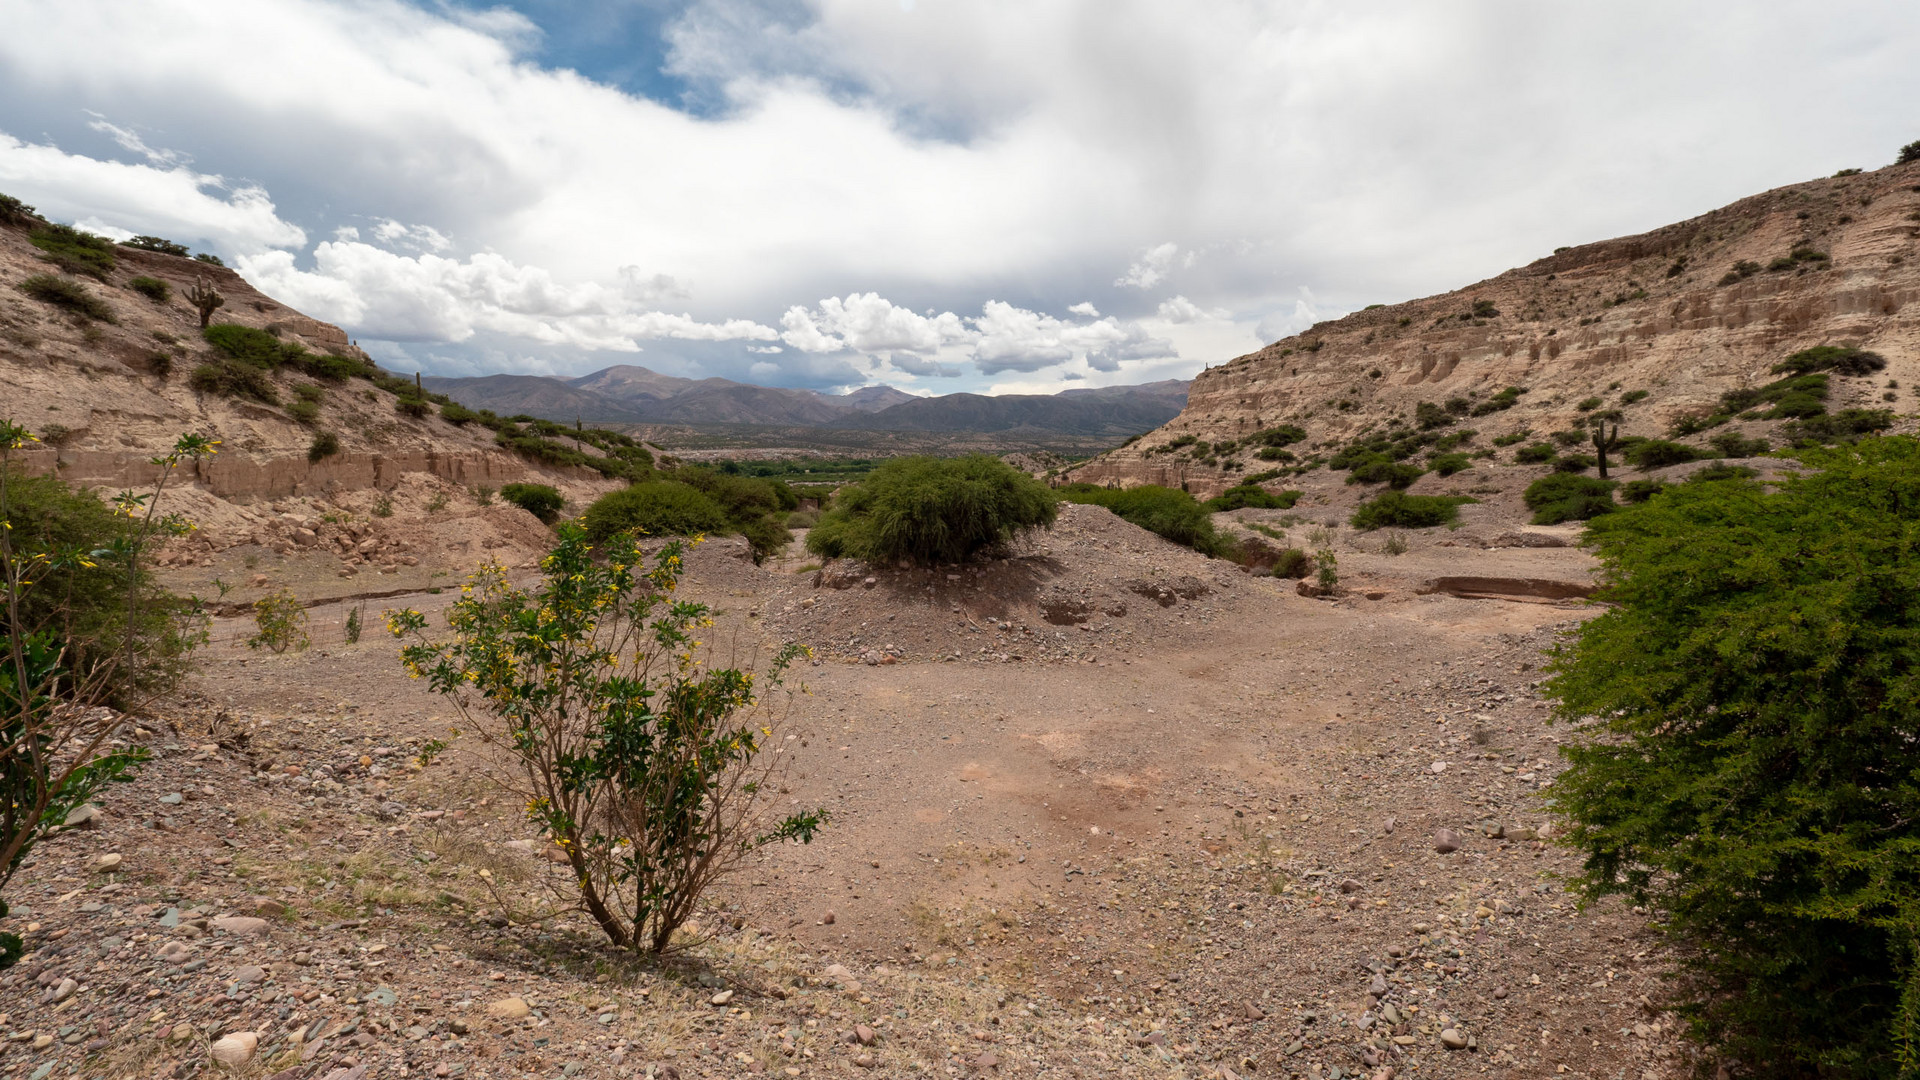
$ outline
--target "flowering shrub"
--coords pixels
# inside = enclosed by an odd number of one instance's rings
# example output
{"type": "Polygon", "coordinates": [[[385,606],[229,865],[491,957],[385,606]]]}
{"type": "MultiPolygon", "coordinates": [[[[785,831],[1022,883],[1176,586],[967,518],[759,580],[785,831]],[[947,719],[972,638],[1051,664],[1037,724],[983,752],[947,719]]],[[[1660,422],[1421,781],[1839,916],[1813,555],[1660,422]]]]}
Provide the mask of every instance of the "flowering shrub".
{"type": "Polygon", "coordinates": [[[536,589],[526,592],[508,582],[504,568],[490,564],[474,574],[446,615],[452,640],[429,641],[425,616],[410,609],[387,613],[388,630],[409,643],[400,653],[408,673],[449,698],[484,743],[506,751],[511,764],[497,779],[525,801],[526,813],[564,853],[571,872],[572,898],[618,947],[662,952],[694,910],[700,896],[754,848],[787,840],[809,841],[826,820],[825,811],[802,812],[773,822],[759,804],[780,751],[772,746],[776,722],[764,695],[805,648],[790,644],[776,654],[764,674],[706,664],[698,632],[712,623],[707,607],[675,598],[686,545],[669,542],[650,561],[632,533],[614,536],[597,553],[580,523],[563,520],[536,589]]]}

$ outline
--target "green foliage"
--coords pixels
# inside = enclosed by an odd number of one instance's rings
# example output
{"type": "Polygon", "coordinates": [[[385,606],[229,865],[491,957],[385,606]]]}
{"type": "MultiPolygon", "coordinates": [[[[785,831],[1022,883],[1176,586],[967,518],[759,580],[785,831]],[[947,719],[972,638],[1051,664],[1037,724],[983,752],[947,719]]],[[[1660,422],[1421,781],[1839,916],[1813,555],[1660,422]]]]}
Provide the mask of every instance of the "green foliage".
{"type": "Polygon", "coordinates": [[[1649,396],[1650,392],[1643,389],[1636,389],[1622,394],[1619,401],[1622,406],[1631,405],[1645,399],[1649,396]]]}
{"type": "Polygon", "coordinates": [[[1415,414],[1416,425],[1423,430],[1430,430],[1450,425],[1455,422],[1454,416],[1441,406],[1430,402],[1421,402],[1416,405],[1415,414]]]}
{"type": "Polygon", "coordinates": [[[0,225],[29,226],[43,221],[34,208],[16,197],[0,193],[0,225]]]}
{"type": "Polygon", "coordinates": [[[357,605],[348,612],[343,628],[345,644],[357,644],[363,634],[363,605],[357,605]]]}
{"type": "Polygon", "coordinates": [[[897,459],[875,469],[864,482],[842,489],[806,539],[809,551],[829,558],[850,557],[877,563],[905,562],[923,565],[963,562],[978,553],[999,551],[1020,534],[1051,525],[1057,514],[1055,495],[1030,476],[989,455],[974,455],[955,459],[912,457],[897,459]]]}
{"type": "Polygon", "coordinates": [[[1453,453],[1437,454],[1429,458],[1428,464],[1433,471],[1443,477],[1451,476],[1472,467],[1472,460],[1466,453],[1453,453]]]}
{"type": "Polygon", "coordinates": [[[1249,445],[1257,444],[1264,447],[1277,448],[1292,445],[1307,439],[1307,431],[1294,425],[1279,425],[1258,432],[1244,440],[1249,445]]]}
{"type": "Polygon", "coordinates": [[[1898,165],[1909,164],[1920,160],[1920,140],[1905,145],[1899,151],[1894,164],[1898,165]]]}
{"type": "Polygon", "coordinates": [[[1819,346],[1793,353],[1771,370],[1776,374],[1787,372],[1798,375],[1829,371],[1843,376],[1862,377],[1884,369],[1888,362],[1879,354],[1853,347],[1819,346]]]}
{"type": "Polygon", "coordinates": [[[1757,456],[1768,452],[1772,446],[1767,439],[1758,437],[1748,438],[1735,431],[1728,431],[1712,437],[1709,442],[1721,454],[1728,457],[1740,458],[1757,456]]]}
{"type": "Polygon", "coordinates": [[[408,396],[396,398],[395,403],[396,412],[414,419],[423,419],[429,416],[433,410],[433,403],[425,398],[408,396]]]}
{"type": "Polygon", "coordinates": [[[105,283],[115,266],[114,244],[110,240],[65,225],[49,224],[32,229],[28,240],[43,253],[41,257],[68,273],[89,275],[105,283]]]}
{"type": "Polygon", "coordinates": [[[1630,504],[1643,503],[1665,489],[1666,485],[1660,481],[1649,479],[1639,479],[1624,483],[1619,489],[1620,496],[1630,504]]]}
{"type": "Polygon", "coordinates": [[[1689,1009],[1701,1038],[1758,1078],[1910,1076],[1920,1027],[1920,885],[1909,853],[1920,847],[1920,756],[1910,735],[1920,724],[1920,445],[1910,438],[1884,438],[1799,455],[1816,472],[1784,476],[1774,488],[1743,480],[1669,487],[1661,497],[1594,521],[1589,532],[1604,567],[1606,609],[1556,652],[1548,685],[1561,719],[1578,725],[1554,799],[1570,823],[1566,842],[1586,854],[1581,886],[1590,898],[1616,893],[1659,911],[1695,994],[1689,1009]]]}
{"type": "Polygon", "coordinates": [[[1488,415],[1514,407],[1519,397],[1528,391],[1524,388],[1509,385],[1487,400],[1479,403],[1472,408],[1471,415],[1476,417],[1488,415]]]}
{"type": "Polygon", "coordinates": [[[283,587],[277,591],[259,599],[253,604],[253,615],[257,633],[246,641],[250,649],[266,648],[277,654],[292,648],[296,651],[304,650],[310,642],[306,629],[308,618],[305,608],[287,587],[283,587]]]}
{"type": "Polygon", "coordinates": [[[1089,484],[1073,484],[1058,489],[1057,494],[1066,501],[1102,506],[1123,519],[1173,542],[1211,556],[1225,555],[1225,545],[1213,529],[1210,513],[1186,492],[1155,485],[1142,485],[1124,489],[1104,488],[1089,484]]]}
{"type": "Polygon", "coordinates": [[[724,510],[732,527],[748,540],[757,563],[785,548],[792,538],[785,525],[785,513],[798,506],[798,497],[784,481],[745,476],[706,468],[680,468],[669,474],[668,479],[691,486],[711,499],[724,510]]]}
{"type": "Polygon", "coordinates": [[[353,358],[329,354],[317,354],[295,349],[288,357],[287,362],[310,376],[330,382],[339,383],[355,377],[367,377],[371,373],[368,365],[353,358]]]}
{"type": "Polygon", "coordinates": [[[171,287],[164,280],[148,276],[137,276],[127,281],[127,287],[139,293],[155,303],[164,304],[168,302],[171,296],[171,287]]]}
{"type": "Polygon", "coordinates": [[[159,237],[142,235],[120,242],[120,246],[155,252],[174,256],[185,257],[190,253],[186,246],[159,237]]]}
{"type": "Polygon", "coordinates": [[[1728,391],[1722,394],[1721,411],[1727,414],[1737,414],[1764,404],[1771,404],[1773,408],[1759,415],[1763,419],[1786,417],[1802,418],[1819,415],[1825,411],[1824,402],[1828,395],[1828,375],[1817,373],[1790,376],[1756,388],[1747,388],[1728,391]]]}
{"type": "Polygon", "coordinates": [[[1391,461],[1381,457],[1376,457],[1352,468],[1346,483],[1353,484],[1384,483],[1394,490],[1404,490],[1426,472],[1419,466],[1391,461]]]}
{"type": "Polygon", "coordinates": [[[1520,443],[1531,437],[1532,433],[1529,429],[1521,429],[1521,430],[1497,437],[1492,440],[1494,447],[1504,447],[1520,443]]]}
{"type": "Polygon", "coordinates": [[[290,416],[301,424],[310,426],[318,420],[320,408],[317,402],[303,399],[296,401],[287,407],[287,411],[290,416]]]}
{"type": "Polygon", "coordinates": [[[316,434],[310,444],[307,456],[309,461],[316,463],[327,457],[337,454],[341,451],[341,443],[336,433],[323,431],[316,434]]]}
{"type": "Polygon", "coordinates": [[[16,288],[34,299],[71,311],[88,319],[110,323],[117,321],[111,308],[102,300],[77,283],[49,274],[35,274],[23,279],[16,288]]]}
{"type": "Polygon", "coordinates": [[[193,258],[198,261],[217,267],[225,267],[224,261],[216,255],[202,252],[194,255],[193,258]]]}
{"type": "Polygon", "coordinates": [[[1763,268],[1760,264],[1751,260],[1740,260],[1734,264],[1727,273],[1720,279],[1719,284],[1723,286],[1732,284],[1750,277],[1760,272],[1763,268]]]}
{"type": "Polygon", "coordinates": [[[1581,412],[1590,412],[1600,407],[1604,403],[1602,398],[1594,396],[1582,400],[1576,404],[1576,409],[1581,412]]]}
{"type": "Polygon", "coordinates": [[[1314,559],[1316,570],[1316,583],[1322,593],[1331,593],[1338,587],[1339,581],[1336,554],[1329,548],[1322,548],[1315,552],[1314,559]]]}
{"type": "Polygon", "coordinates": [[[219,357],[209,363],[197,366],[189,377],[189,385],[196,391],[234,398],[248,398],[270,405],[280,405],[280,400],[270,376],[260,368],[225,357],[219,357]]]}
{"type": "Polygon", "coordinates": [[[1287,490],[1272,494],[1256,484],[1248,483],[1229,488],[1220,495],[1202,504],[1209,512],[1224,512],[1245,508],[1268,509],[1291,509],[1304,493],[1297,490],[1287,490]]]}
{"type": "Polygon", "coordinates": [[[1837,414],[1815,416],[1795,421],[1783,426],[1782,434],[1790,444],[1799,447],[1821,444],[1844,443],[1855,441],[1862,436],[1886,430],[1894,424],[1892,410],[1847,409],[1837,414]]]}
{"type": "Polygon", "coordinates": [[[1523,500],[1529,509],[1534,511],[1533,523],[1541,525],[1557,524],[1572,520],[1586,520],[1617,509],[1612,497],[1615,484],[1611,481],[1564,472],[1556,472],[1540,478],[1529,485],[1523,494],[1523,500]]]}
{"type": "Polygon", "coordinates": [[[1550,437],[1562,447],[1569,447],[1585,443],[1588,439],[1588,433],[1583,428],[1574,428],[1553,432],[1550,437]]]}
{"type": "Polygon", "coordinates": [[[534,483],[513,483],[502,486],[499,493],[504,500],[517,506],[533,515],[543,523],[551,524],[556,520],[565,503],[564,497],[553,486],[534,483]]]}
{"type": "Polygon", "coordinates": [[[651,480],[600,496],[584,513],[584,523],[588,536],[597,543],[609,541],[620,533],[633,532],[646,536],[697,536],[709,533],[720,534],[727,532],[729,523],[724,509],[700,492],[683,484],[651,480]]]}
{"type": "Polygon", "coordinates": [[[389,629],[414,641],[401,651],[408,672],[449,698],[481,740],[512,763],[504,788],[527,807],[528,820],[566,854],[568,886],[615,947],[664,953],[705,892],[756,848],[791,840],[809,842],[826,820],[825,811],[800,812],[771,823],[758,806],[777,786],[760,754],[779,738],[766,696],[805,648],[789,644],[761,674],[708,664],[695,636],[713,620],[705,606],[673,598],[682,570],[683,545],[671,542],[648,562],[631,535],[597,553],[582,526],[564,521],[536,592],[516,589],[499,566],[484,568],[446,614],[452,640],[428,641],[425,616],[411,610],[389,614],[389,629]]]}
{"type": "Polygon", "coordinates": [[[1580,473],[1595,466],[1597,458],[1584,454],[1566,454],[1556,458],[1552,465],[1557,472],[1570,474],[1575,473],[1580,473]]]}
{"type": "Polygon", "coordinates": [[[1458,519],[1458,505],[1475,501],[1471,498],[1458,496],[1411,496],[1395,490],[1382,491],[1373,500],[1359,504],[1351,518],[1351,525],[1364,531],[1372,531],[1383,527],[1402,528],[1427,528],[1447,524],[1458,519]]]}
{"type": "Polygon", "coordinates": [[[1555,444],[1544,442],[1536,442],[1515,451],[1514,459],[1516,463],[1525,464],[1540,464],[1552,461],[1558,452],[1555,444]]]}
{"type": "Polygon", "coordinates": [[[461,426],[479,419],[479,414],[455,402],[450,401],[440,406],[440,417],[457,426],[461,426]]]}
{"type": "Polygon", "coordinates": [[[202,337],[225,357],[265,371],[275,371],[301,351],[298,346],[284,342],[263,330],[234,324],[217,324],[203,329],[202,337]]]}
{"type": "Polygon", "coordinates": [[[1635,444],[1623,453],[1624,459],[1640,470],[1645,471],[1693,461],[1709,456],[1706,452],[1688,445],[1670,441],[1649,439],[1635,444]]]}
{"type": "Polygon", "coordinates": [[[1686,478],[1688,483],[1699,483],[1733,479],[1750,479],[1758,475],[1757,470],[1748,467],[1726,464],[1715,464],[1695,471],[1686,478]]]}
{"type": "Polygon", "coordinates": [[[1274,578],[1303,579],[1314,571],[1313,558],[1300,548],[1291,547],[1280,550],[1269,572],[1274,578]]]}

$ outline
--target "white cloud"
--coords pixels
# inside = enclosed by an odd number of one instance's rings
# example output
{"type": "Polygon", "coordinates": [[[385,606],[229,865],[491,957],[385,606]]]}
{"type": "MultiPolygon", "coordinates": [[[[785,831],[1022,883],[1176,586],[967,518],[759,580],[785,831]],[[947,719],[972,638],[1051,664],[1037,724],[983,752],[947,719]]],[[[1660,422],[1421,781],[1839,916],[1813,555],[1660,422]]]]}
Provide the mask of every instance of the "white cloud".
{"type": "Polygon", "coordinates": [[[1111,317],[1084,324],[1071,323],[998,301],[988,301],[975,325],[979,334],[972,356],[981,373],[990,375],[1006,371],[1033,372],[1081,357],[1096,371],[1117,372],[1122,361],[1176,356],[1172,343],[1164,338],[1153,338],[1138,324],[1123,325],[1111,317]]]}
{"type": "Polygon", "coordinates": [[[182,165],[127,164],[66,153],[54,146],[25,143],[0,131],[0,189],[24,198],[55,221],[85,218],[99,227],[211,243],[227,252],[256,252],[270,247],[303,245],[305,231],[281,219],[266,191],[252,185],[229,185],[221,176],[198,173],[182,165]]]}
{"type": "Polygon", "coordinates": [[[1145,289],[1150,288],[1165,280],[1178,255],[1178,245],[1172,242],[1166,242],[1147,250],[1131,264],[1125,274],[1114,281],[1114,285],[1145,289]]]}
{"type": "Polygon", "coordinates": [[[823,299],[813,311],[798,307],[791,308],[781,320],[787,331],[781,336],[790,346],[811,352],[828,352],[846,349],[867,353],[894,351],[930,352],[967,339],[969,333],[958,316],[950,312],[925,317],[871,292],[823,299]]]}
{"type": "Polygon", "coordinates": [[[1068,311],[1073,314],[1077,314],[1089,318],[1100,318],[1100,313],[1093,303],[1084,301],[1069,306],[1068,311]]]}
{"type": "Polygon", "coordinates": [[[887,364],[893,370],[909,376],[919,377],[956,378],[966,374],[966,369],[963,365],[946,363],[910,353],[894,353],[887,358],[887,364]]]}
{"type": "Polygon", "coordinates": [[[1224,309],[1204,309],[1183,295],[1177,295],[1159,304],[1157,314],[1161,319],[1174,323],[1184,323],[1208,320],[1217,320],[1229,318],[1231,313],[1224,309]]]}
{"type": "Polygon", "coordinates": [[[562,344],[588,350],[639,351],[639,342],[653,337],[700,341],[771,341],[779,335],[772,329],[745,319],[706,324],[687,315],[637,309],[619,292],[594,283],[563,284],[544,268],[518,265],[494,253],[477,254],[462,261],[429,254],[407,256],[359,242],[328,241],[314,248],[314,270],[300,270],[289,252],[277,251],[242,257],[238,269],[259,288],[310,314],[356,328],[356,333],[382,340],[461,342],[484,330],[547,344],[562,344]]]}
{"type": "Polygon", "coordinates": [[[392,247],[402,247],[420,251],[442,252],[452,247],[452,241],[433,227],[421,224],[407,225],[391,219],[386,219],[375,224],[372,230],[374,238],[392,247]]]}

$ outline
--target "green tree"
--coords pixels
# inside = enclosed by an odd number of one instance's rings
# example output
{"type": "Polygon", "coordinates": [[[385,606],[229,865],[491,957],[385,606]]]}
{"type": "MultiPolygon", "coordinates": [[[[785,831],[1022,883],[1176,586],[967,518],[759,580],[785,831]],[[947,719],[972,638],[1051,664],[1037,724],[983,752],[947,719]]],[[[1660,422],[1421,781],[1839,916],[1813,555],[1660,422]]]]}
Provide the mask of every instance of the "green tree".
{"type": "Polygon", "coordinates": [[[1578,735],[1563,752],[1571,765],[1553,787],[1569,843],[1586,856],[1580,886],[1590,898],[1619,893],[1656,910],[1691,980],[1694,1030],[1760,1076],[1910,1077],[1920,1073],[1920,629],[1920,444],[1909,438],[1877,438],[1797,455],[1815,472],[1788,475],[1774,487],[1743,479],[1668,487],[1656,498],[1595,519],[1588,529],[1603,566],[1606,609],[1555,651],[1548,688],[1578,735]]]}
{"type": "Polygon", "coordinates": [[[808,550],[828,558],[851,557],[874,562],[909,562],[925,565],[962,562],[979,553],[999,550],[1019,536],[1034,529],[1050,527],[1057,514],[1057,496],[1027,474],[990,455],[973,455],[954,459],[915,457],[895,459],[875,468],[865,481],[841,490],[806,539],[808,550]]]}

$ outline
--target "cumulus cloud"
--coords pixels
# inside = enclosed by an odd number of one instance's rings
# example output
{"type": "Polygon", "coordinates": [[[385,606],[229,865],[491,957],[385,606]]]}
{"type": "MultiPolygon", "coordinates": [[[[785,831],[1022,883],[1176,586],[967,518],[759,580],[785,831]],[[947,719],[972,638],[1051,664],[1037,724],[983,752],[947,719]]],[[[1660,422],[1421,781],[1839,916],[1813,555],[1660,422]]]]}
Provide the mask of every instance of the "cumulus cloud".
{"type": "Polygon", "coordinates": [[[959,317],[949,311],[930,316],[918,314],[871,292],[823,299],[812,311],[802,307],[791,307],[781,319],[786,331],[781,337],[788,345],[810,352],[829,352],[847,349],[867,353],[898,351],[927,353],[967,339],[969,333],[959,317]]]}
{"type": "Polygon", "coordinates": [[[1228,318],[1231,314],[1225,309],[1204,309],[1183,295],[1177,295],[1157,305],[1157,313],[1160,318],[1173,323],[1184,323],[1228,318]]]}
{"type": "Polygon", "coordinates": [[[587,350],[638,351],[646,338],[673,338],[702,341],[769,341],[779,337],[775,330],[744,319],[709,324],[685,315],[637,309],[619,292],[594,283],[564,284],[543,268],[519,265],[499,255],[485,252],[460,260],[429,254],[405,255],[361,242],[327,241],[313,249],[314,270],[299,269],[291,252],[275,251],[240,258],[239,271],[261,289],[317,317],[350,326],[368,337],[397,341],[463,342],[482,329],[546,344],[563,344],[587,350]]]}
{"type": "Polygon", "coordinates": [[[1166,242],[1146,250],[1129,267],[1126,273],[1114,281],[1114,285],[1145,289],[1153,287],[1166,279],[1179,254],[1178,244],[1166,242]]]}
{"type": "Polygon", "coordinates": [[[991,375],[1005,371],[1034,372],[1082,356],[1096,371],[1117,372],[1121,361],[1169,357],[1177,354],[1168,339],[1153,338],[1139,325],[1123,325],[1111,317],[1088,323],[1071,323],[999,301],[988,301],[975,325],[979,335],[971,355],[982,374],[991,375]]]}
{"type": "Polygon", "coordinates": [[[919,377],[955,378],[967,374],[963,365],[945,363],[911,353],[893,353],[887,359],[887,364],[894,370],[907,375],[919,377]]]}

